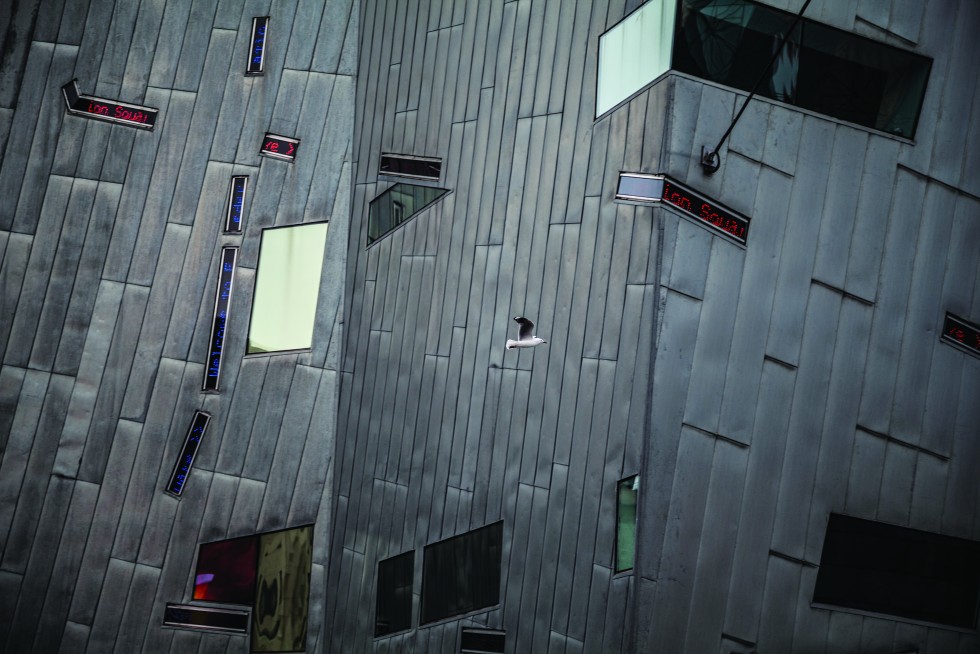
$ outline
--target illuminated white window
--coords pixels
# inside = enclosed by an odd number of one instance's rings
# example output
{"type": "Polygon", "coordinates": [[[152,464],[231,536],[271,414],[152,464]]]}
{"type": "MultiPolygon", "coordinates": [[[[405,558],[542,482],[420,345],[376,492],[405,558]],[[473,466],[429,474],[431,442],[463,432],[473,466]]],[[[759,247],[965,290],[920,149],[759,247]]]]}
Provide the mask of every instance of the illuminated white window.
{"type": "Polygon", "coordinates": [[[246,353],[249,354],[307,349],[311,348],[314,323],[328,223],[322,222],[287,227],[273,228],[263,230],[246,353]]]}
{"type": "Polygon", "coordinates": [[[631,96],[667,71],[671,65],[671,53],[676,7],[674,0],[650,0],[601,36],[599,46],[596,116],[600,116],[631,96]]]}

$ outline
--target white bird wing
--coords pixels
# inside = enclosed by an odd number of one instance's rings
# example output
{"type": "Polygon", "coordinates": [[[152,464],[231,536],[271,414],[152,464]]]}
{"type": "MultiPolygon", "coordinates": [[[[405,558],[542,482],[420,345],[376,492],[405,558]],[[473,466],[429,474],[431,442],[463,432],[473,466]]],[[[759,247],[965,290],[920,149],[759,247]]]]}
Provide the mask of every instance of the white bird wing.
{"type": "Polygon", "coordinates": [[[518,340],[526,340],[533,337],[534,323],[526,318],[522,317],[515,317],[514,319],[520,326],[518,340]]]}

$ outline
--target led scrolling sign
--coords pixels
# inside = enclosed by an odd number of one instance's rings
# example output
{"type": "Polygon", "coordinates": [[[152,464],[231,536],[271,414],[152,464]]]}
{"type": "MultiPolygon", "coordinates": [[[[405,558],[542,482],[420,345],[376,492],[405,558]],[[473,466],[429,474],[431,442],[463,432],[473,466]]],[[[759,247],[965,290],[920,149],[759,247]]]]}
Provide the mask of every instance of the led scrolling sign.
{"type": "Polygon", "coordinates": [[[256,17],[253,20],[250,43],[251,45],[246,71],[246,75],[253,76],[264,75],[264,60],[267,42],[267,33],[270,16],[256,17]]]}
{"type": "Polygon", "coordinates": [[[211,418],[209,414],[197,410],[193,419],[169,481],[165,490],[169,493],[179,497],[181,495],[195,457],[211,418]]]}
{"type": "Polygon", "coordinates": [[[247,189],[248,176],[242,175],[238,175],[231,178],[231,187],[228,204],[225,227],[224,231],[227,233],[233,233],[240,234],[243,230],[243,216],[244,202],[247,189]]]}
{"type": "Polygon", "coordinates": [[[749,218],[723,207],[664,175],[651,175],[635,173],[621,173],[616,195],[616,199],[646,202],[667,202],[697,222],[742,244],[746,243],[749,222],[749,218]]]}
{"type": "Polygon", "coordinates": [[[221,266],[215,300],[215,306],[210,337],[206,371],[203,386],[203,391],[217,391],[219,386],[221,363],[226,325],[230,309],[230,303],[238,251],[238,247],[223,247],[222,252],[221,266]]]}
{"type": "Polygon", "coordinates": [[[295,160],[296,154],[300,141],[298,139],[266,133],[260,150],[260,154],[267,157],[279,159],[291,162],[295,160]]]}
{"type": "Polygon", "coordinates": [[[947,313],[944,322],[942,336],[942,340],[961,348],[976,356],[980,356],[980,326],[971,323],[955,316],[947,313]]]}
{"type": "Polygon", "coordinates": [[[77,85],[77,78],[62,87],[62,92],[67,106],[67,110],[70,114],[117,124],[152,130],[155,124],[158,110],[154,108],[132,104],[90,96],[79,93],[77,85]]]}

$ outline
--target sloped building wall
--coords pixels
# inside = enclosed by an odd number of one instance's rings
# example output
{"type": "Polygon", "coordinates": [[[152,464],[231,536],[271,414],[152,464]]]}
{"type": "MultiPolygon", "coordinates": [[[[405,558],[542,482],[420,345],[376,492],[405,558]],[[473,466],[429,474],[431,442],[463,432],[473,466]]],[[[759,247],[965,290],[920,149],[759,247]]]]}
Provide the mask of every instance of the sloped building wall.
{"type": "MultiPolygon", "coordinates": [[[[980,219],[975,154],[980,114],[969,36],[980,24],[975,3],[813,2],[808,17],[934,58],[916,141],[898,139],[763,99],[753,100],[722,152],[722,169],[708,177],[697,164],[702,146],[717,143],[746,95],[673,73],[597,121],[593,116],[598,36],[636,6],[625,2],[378,2],[363,3],[356,153],[357,165],[350,246],[330,584],[338,594],[328,597],[329,651],[459,652],[460,628],[483,626],[506,631],[507,652],[648,652],[975,651],[975,633],[810,606],[830,512],[978,540],[976,465],[980,361],[938,340],[945,311],[980,320],[980,219]],[[505,522],[500,604],[433,625],[419,625],[424,546],[498,520],[505,522]],[[613,202],[619,171],[668,174],[753,219],[744,249],[668,209],[613,202]],[[369,203],[396,181],[377,172],[382,152],[442,157],[445,198],[376,243],[367,246],[369,203]],[[408,551],[415,552],[413,627],[404,633],[373,639],[378,561],[408,551]],[[637,472],[642,473],[636,571],[614,574],[615,482],[637,472]],[[549,344],[518,353],[502,348],[519,313],[530,317],[549,344]]],[[[795,12],[799,3],[772,2],[795,12]]]]}
{"type": "Polygon", "coordinates": [[[3,58],[0,72],[0,359],[0,643],[7,652],[88,652],[247,651],[246,639],[161,629],[164,603],[190,601],[198,542],[316,523],[308,649],[315,652],[322,624],[333,432],[337,404],[342,295],[350,193],[357,13],[353,2],[146,0],[142,2],[22,0],[0,7],[3,58]],[[330,219],[312,352],[243,358],[261,228],[330,219]],[[202,394],[220,254],[223,245],[241,246],[225,343],[219,394],[202,394]],[[60,88],[75,77],[83,93],[156,107],[161,111],[152,133],[67,115],[60,88]],[[214,416],[180,500],[163,492],[196,408],[214,416]],[[249,175],[243,236],[222,234],[231,175],[249,175]],[[271,15],[264,77],[244,77],[253,17],[271,15]],[[294,165],[257,155],[265,131],[299,137],[303,145],[294,165]]]}

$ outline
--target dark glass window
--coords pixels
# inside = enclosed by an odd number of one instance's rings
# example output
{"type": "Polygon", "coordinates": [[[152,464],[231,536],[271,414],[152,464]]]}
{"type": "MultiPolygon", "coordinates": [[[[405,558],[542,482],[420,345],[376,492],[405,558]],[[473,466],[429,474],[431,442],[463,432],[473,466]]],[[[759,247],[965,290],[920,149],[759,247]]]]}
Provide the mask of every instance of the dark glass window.
{"type": "Polygon", "coordinates": [[[375,636],[382,636],[406,630],[411,627],[412,613],[412,589],[414,570],[414,552],[410,551],[379,562],[377,586],[375,636]]]}
{"type": "Polygon", "coordinates": [[[244,634],[248,632],[249,618],[249,612],[245,610],[225,608],[218,608],[167,603],[164,613],[163,624],[170,627],[193,630],[237,633],[244,634]]]}
{"type": "Polygon", "coordinates": [[[424,551],[423,564],[423,575],[420,622],[424,624],[494,605],[499,602],[503,526],[503,521],[427,546],[424,551]]]}
{"type": "Polygon", "coordinates": [[[441,160],[437,158],[416,157],[408,155],[382,154],[380,161],[379,172],[386,175],[439,181],[441,172],[441,160]]]}
{"type": "MultiPolygon", "coordinates": [[[[757,91],[760,95],[861,125],[908,138],[913,138],[931,65],[929,58],[803,18],[794,28],[783,50],[757,91]]],[[[745,0],[679,0],[672,63],[673,69],[749,92],[772,58],[781,40],[789,31],[796,15],[745,0]]]]}
{"type": "Polygon", "coordinates": [[[976,626],[978,599],[980,595],[980,543],[841,515],[830,515],[813,598],[813,603],[830,605],[971,629],[976,626]]]}
{"type": "Polygon", "coordinates": [[[632,476],[617,483],[617,514],[615,572],[620,572],[632,569],[634,565],[637,498],[639,487],[639,476],[632,476]]]}
{"type": "Polygon", "coordinates": [[[463,627],[460,633],[460,654],[501,654],[505,652],[506,632],[497,630],[463,627]]]}
{"type": "Polygon", "coordinates": [[[251,652],[298,652],[306,649],[313,536],[313,529],[310,525],[202,544],[200,548],[195,573],[194,599],[251,605],[252,609],[251,652]]]}
{"type": "Polygon", "coordinates": [[[370,202],[367,246],[397,227],[448,193],[448,189],[397,183],[370,202]]]}

